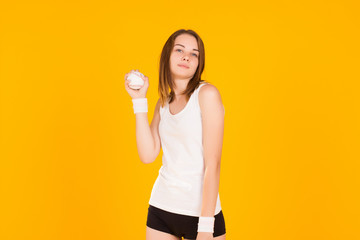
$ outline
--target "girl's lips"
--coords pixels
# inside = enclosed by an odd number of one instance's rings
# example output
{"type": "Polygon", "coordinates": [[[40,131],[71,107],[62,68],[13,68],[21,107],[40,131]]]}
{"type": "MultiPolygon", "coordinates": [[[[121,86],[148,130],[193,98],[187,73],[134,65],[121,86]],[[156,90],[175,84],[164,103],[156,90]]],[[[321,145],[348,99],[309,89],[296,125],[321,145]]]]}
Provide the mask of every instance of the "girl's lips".
{"type": "Polygon", "coordinates": [[[179,64],[178,66],[186,68],[190,68],[183,65],[179,64]]]}

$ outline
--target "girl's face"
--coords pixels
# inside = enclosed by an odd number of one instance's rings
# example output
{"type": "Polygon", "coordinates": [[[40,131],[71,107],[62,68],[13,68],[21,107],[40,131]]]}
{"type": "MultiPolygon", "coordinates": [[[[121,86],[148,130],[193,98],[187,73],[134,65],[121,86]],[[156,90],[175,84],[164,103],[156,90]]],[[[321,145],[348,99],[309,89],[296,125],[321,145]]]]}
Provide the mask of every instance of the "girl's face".
{"type": "Polygon", "coordinates": [[[170,70],[174,79],[178,78],[185,79],[192,78],[196,71],[198,66],[199,57],[199,53],[197,41],[195,37],[191,35],[187,34],[180,34],[175,40],[174,46],[171,53],[170,58],[170,70]]]}

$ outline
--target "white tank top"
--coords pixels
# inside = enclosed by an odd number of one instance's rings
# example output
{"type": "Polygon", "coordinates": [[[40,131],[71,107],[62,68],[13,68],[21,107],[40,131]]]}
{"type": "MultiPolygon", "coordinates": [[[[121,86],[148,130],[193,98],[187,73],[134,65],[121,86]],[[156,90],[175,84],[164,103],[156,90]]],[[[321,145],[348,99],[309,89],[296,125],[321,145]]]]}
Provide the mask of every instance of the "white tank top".
{"type": "MultiPolygon", "coordinates": [[[[154,206],[167,211],[184,215],[199,217],[201,214],[204,172],[203,146],[202,143],[202,127],[200,107],[198,99],[198,94],[201,87],[207,83],[202,83],[192,94],[185,107],[178,113],[174,115],[170,113],[168,102],[163,109],[160,105],[160,112],[159,133],[163,152],[162,161],[162,165],[159,171],[159,174],[154,184],[149,202],[150,205],[154,206]]],[[[221,209],[219,194],[218,194],[215,212],[215,215],[219,213],[221,209]]]]}

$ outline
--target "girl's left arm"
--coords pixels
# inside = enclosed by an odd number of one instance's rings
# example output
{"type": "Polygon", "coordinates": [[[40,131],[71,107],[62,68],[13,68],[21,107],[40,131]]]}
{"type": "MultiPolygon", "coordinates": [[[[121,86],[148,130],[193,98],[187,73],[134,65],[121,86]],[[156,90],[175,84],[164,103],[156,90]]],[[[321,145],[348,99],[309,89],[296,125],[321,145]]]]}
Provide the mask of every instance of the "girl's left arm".
{"type": "Polygon", "coordinates": [[[199,92],[199,102],[201,110],[202,121],[203,155],[204,155],[205,171],[202,197],[202,203],[201,216],[208,217],[214,217],[215,213],[217,198],[219,190],[220,172],[221,159],[224,129],[224,107],[222,103],[221,96],[219,92],[215,86],[207,84],[201,88],[199,92]]]}

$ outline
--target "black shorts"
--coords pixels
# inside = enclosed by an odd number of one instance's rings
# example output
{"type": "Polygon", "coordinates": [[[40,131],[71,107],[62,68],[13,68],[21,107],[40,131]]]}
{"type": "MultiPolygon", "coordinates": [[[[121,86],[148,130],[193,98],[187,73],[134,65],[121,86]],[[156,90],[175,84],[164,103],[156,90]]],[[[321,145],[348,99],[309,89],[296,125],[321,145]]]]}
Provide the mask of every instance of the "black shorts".
{"type": "MultiPolygon", "coordinates": [[[[147,221],[146,225],[150,228],[171,234],[176,236],[180,238],[183,237],[186,239],[196,239],[197,235],[198,221],[199,217],[183,215],[166,211],[153,206],[149,204],[148,212],[147,221]]],[[[220,236],[226,233],[225,224],[224,218],[222,209],[215,217],[213,238],[214,237],[220,236]]]]}

